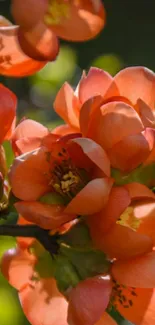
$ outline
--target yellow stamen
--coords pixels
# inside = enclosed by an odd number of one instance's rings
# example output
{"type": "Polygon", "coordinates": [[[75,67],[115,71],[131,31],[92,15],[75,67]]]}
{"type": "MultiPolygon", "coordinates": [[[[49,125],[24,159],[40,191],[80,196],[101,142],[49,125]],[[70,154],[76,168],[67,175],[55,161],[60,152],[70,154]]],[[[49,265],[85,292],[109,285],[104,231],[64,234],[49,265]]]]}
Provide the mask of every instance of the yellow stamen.
{"type": "Polygon", "coordinates": [[[131,228],[131,229],[136,231],[139,227],[140,223],[140,220],[137,219],[134,214],[134,210],[133,207],[128,207],[122,214],[119,219],[116,223],[121,225],[124,226],[131,228]]]}
{"type": "Polygon", "coordinates": [[[68,19],[70,15],[70,6],[68,1],[60,0],[50,0],[49,3],[48,10],[44,18],[45,23],[49,25],[56,25],[60,24],[63,19],[68,19]]]}
{"type": "Polygon", "coordinates": [[[69,171],[67,174],[63,175],[61,183],[61,188],[63,192],[69,192],[71,190],[71,186],[79,183],[80,180],[78,176],[74,175],[73,172],[69,171]]]}
{"type": "Polygon", "coordinates": [[[55,184],[53,184],[53,186],[56,191],[57,192],[61,192],[61,189],[59,184],[57,183],[55,184]]]}

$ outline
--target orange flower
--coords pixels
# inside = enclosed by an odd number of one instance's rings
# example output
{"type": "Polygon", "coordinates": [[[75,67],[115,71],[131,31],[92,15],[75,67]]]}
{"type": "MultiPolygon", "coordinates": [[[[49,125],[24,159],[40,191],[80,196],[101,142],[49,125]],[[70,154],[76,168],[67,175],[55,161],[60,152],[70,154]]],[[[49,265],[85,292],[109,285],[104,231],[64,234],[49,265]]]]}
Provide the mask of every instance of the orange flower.
{"type": "Polygon", "coordinates": [[[68,40],[75,41],[83,41],[95,37],[101,30],[104,26],[105,22],[105,12],[101,0],[51,0],[44,0],[46,1],[38,0],[26,0],[22,2],[19,0],[12,0],[12,13],[16,22],[19,26],[18,39],[21,47],[26,54],[36,60],[52,60],[54,55],[56,56],[58,48],[58,37],[68,40]],[[47,44],[46,48],[42,45],[47,44]],[[44,42],[44,38],[46,39],[46,43],[44,42]],[[30,13],[30,7],[31,9],[31,16],[30,13]]]}
{"type": "Polygon", "coordinates": [[[26,0],[23,4],[18,0],[12,0],[12,13],[16,22],[20,25],[22,31],[31,29],[40,24],[44,24],[55,33],[58,37],[69,40],[74,41],[83,41],[95,37],[100,31],[103,27],[105,22],[105,11],[101,0],[59,0],[53,0],[37,1],[37,9],[36,6],[36,0],[26,0]],[[30,6],[32,11],[32,15],[29,15],[30,6]]]}
{"type": "Polygon", "coordinates": [[[6,165],[5,154],[4,150],[2,146],[3,141],[8,140],[9,140],[12,135],[13,130],[15,126],[16,114],[16,106],[17,102],[16,97],[10,90],[1,84],[0,85],[0,171],[3,175],[4,178],[6,174],[6,165]]]}
{"type": "MultiPolygon", "coordinates": [[[[113,307],[126,319],[130,321],[136,325],[141,325],[154,324],[155,318],[154,308],[155,298],[155,278],[154,274],[155,260],[155,252],[152,251],[142,256],[133,259],[117,260],[113,262],[111,270],[111,274],[113,278],[113,287],[111,295],[111,299],[107,310],[110,311],[111,307],[113,307]]],[[[78,324],[86,324],[86,322],[82,322],[81,317],[89,317],[88,311],[91,306],[93,310],[94,309],[91,304],[95,303],[92,298],[87,291],[87,286],[86,288],[87,281],[92,281],[88,279],[77,285],[72,291],[70,296],[71,300],[69,307],[69,313],[68,318],[71,324],[77,325],[78,324]],[[88,300],[89,308],[87,310],[87,298],[88,300]]],[[[107,325],[111,325],[111,319],[107,319],[107,325]]],[[[100,289],[101,297],[105,297],[106,291],[103,295],[100,289]]],[[[102,300],[100,297],[100,303],[102,300]]],[[[99,309],[99,301],[98,304],[99,309]]],[[[93,322],[90,324],[94,324],[93,322]]],[[[91,283],[90,288],[91,290],[91,283]]]]}
{"type": "Polygon", "coordinates": [[[1,16],[0,17],[0,74],[2,75],[18,77],[31,75],[42,68],[46,64],[49,59],[48,57],[50,56],[50,60],[54,60],[58,52],[59,48],[57,39],[47,30],[43,35],[42,40],[38,44],[39,49],[42,54],[42,61],[39,56],[35,60],[26,55],[24,49],[22,50],[19,44],[18,36],[19,32],[19,27],[11,24],[8,20],[1,16]],[[50,47],[49,45],[50,42],[50,47]]]}
{"type": "MultiPolygon", "coordinates": [[[[107,275],[98,275],[79,282],[73,289],[69,289],[68,294],[66,291],[67,301],[64,297],[58,290],[55,279],[51,277],[40,277],[35,266],[37,265],[38,258],[30,252],[29,246],[31,246],[32,242],[27,242],[27,238],[22,241],[18,241],[18,247],[14,249],[10,249],[3,257],[1,265],[1,270],[11,285],[17,289],[22,307],[25,314],[32,325],[38,325],[41,321],[43,325],[67,324],[67,318],[69,324],[80,325],[88,324],[89,325],[116,325],[115,321],[107,314],[112,306],[116,308],[121,314],[125,318],[137,325],[141,325],[154,324],[155,317],[154,314],[154,295],[155,279],[154,275],[155,259],[155,252],[151,251],[135,257],[118,258],[113,261],[110,272],[111,276],[107,275]],[[110,280],[112,275],[113,282],[110,280]],[[25,240],[25,245],[22,244],[25,240]],[[61,307],[61,313],[59,312],[61,307]]],[[[117,244],[114,240],[113,245],[117,244]]]]}
{"type": "Polygon", "coordinates": [[[59,134],[63,127],[63,132],[60,133],[63,135],[73,133],[73,129],[67,127],[65,128],[61,125],[55,128],[52,132],[46,127],[36,121],[29,119],[25,119],[21,120],[14,130],[11,138],[12,148],[15,155],[16,156],[20,155],[27,152],[31,151],[40,147],[42,143],[42,139],[46,136],[49,135],[51,140],[53,137],[53,141],[61,137],[59,134]]]}
{"type": "MultiPolygon", "coordinates": [[[[126,251],[126,255],[118,256],[115,254],[110,255],[116,257],[112,262],[110,271],[110,275],[98,275],[79,282],[74,288],[69,290],[66,294],[68,302],[58,290],[55,279],[51,277],[40,277],[35,266],[37,263],[37,257],[31,253],[29,247],[32,243],[32,241],[27,242],[27,239],[18,240],[18,248],[10,250],[3,256],[1,270],[11,285],[15,287],[18,291],[23,310],[29,321],[34,325],[38,325],[41,320],[43,325],[62,323],[67,325],[67,319],[70,324],[79,325],[83,325],[86,323],[89,325],[105,325],[116,325],[115,321],[107,314],[113,306],[119,311],[123,317],[137,325],[141,325],[154,324],[155,317],[154,314],[154,297],[155,279],[154,275],[155,259],[155,252],[152,250],[153,244],[147,239],[149,244],[145,250],[139,250],[136,255],[134,251],[142,245],[144,249],[142,238],[132,235],[131,232],[126,232],[126,229],[133,230],[128,227],[135,224],[135,220],[131,218],[129,226],[117,225],[125,230],[122,238],[123,229],[117,237],[113,236],[113,241],[109,242],[109,247],[113,245],[115,253],[117,251],[114,246],[118,247],[117,241],[123,241],[122,246],[125,245],[126,251]],[[131,252],[131,246],[134,254],[128,254],[128,248],[131,252]],[[59,311],[61,307],[61,314],[59,311]]],[[[128,185],[128,196],[130,192],[130,199],[134,200],[134,214],[141,222],[145,222],[143,230],[146,229],[145,240],[146,243],[146,238],[149,237],[147,225],[151,222],[153,228],[153,211],[155,211],[155,202],[147,203],[152,197],[148,189],[142,186],[141,193],[138,187],[138,194],[135,193],[135,186],[128,185]],[[142,208],[139,200],[135,203],[136,198],[146,198],[144,213],[142,213],[144,206],[142,208]]],[[[125,194],[122,199],[124,189],[120,187],[114,190],[109,201],[109,209],[111,209],[112,198],[118,204],[113,207],[113,213],[116,209],[119,205],[119,216],[123,210],[121,201],[125,201],[125,194]]],[[[101,240],[102,242],[106,241],[106,237],[109,233],[103,233],[101,240]]],[[[101,232],[97,234],[101,238],[101,232]]],[[[93,227],[97,226],[94,223],[93,227]]]]}
{"type": "Polygon", "coordinates": [[[57,140],[53,139],[53,135],[49,134],[42,141],[41,147],[16,158],[10,172],[10,180],[13,193],[20,201],[15,204],[17,210],[24,218],[37,224],[46,229],[53,229],[58,227],[62,224],[74,218],[78,215],[87,215],[95,213],[101,210],[107,201],[113,182],[110,176],[110,165],[107,156],[102,148],[92,140],[83,138],[79,138],[75,135],[63,137],[57,140]],[[96,176],[100,171],[100,177],[96,176]]]}
{"type": "Polygon", "coordinates": [[[155,224],[155,209],[154,194],[148,188],[143,185],[137,184],[128,184],[124,187],[114,187],[110,194],[109,200],[102,212],[90,217],[87,221],[90,229],[91,237],[96,247],[105,252],[113,261],[111,271],[111,275],[114,280],[110,306],[114,306],[119,311],[123,317],[137,325],[142,325],[153,324],[155,320],[154,311],[154,299],[155,278],[154,274],[155,260],[155,254],[154,250],[155,236],[154,228],[155,224]]]}
{"type": "Polygon", "coordinates": [[[151,224],[152,220],[148,212],[147,218],[142,215],[142,210],[148,206],[148,201],[154,206],[155,194],[144,185],[137,183],[131,183],[124,186],[113,187],[110,193],[108,202],[100,213],[87,217],[87,221],[94,244],[99,249],[104,251],[111,258],[116,258],[123,259],[136,257],[149,251],[154,246],[155,238],[152,229],[152,236],[150,233],[153,223],[151,224]],[[142,226],[144,222],[145,219],[145,225],[142,226]]]}
{"type": "Polygon", "coordinates": [[[32,325],[39,325],[40,323],[44,325],[55,325],[57,324],[68,325],[67,318],[70,324],[81,325],[86,324],[90,325],[116,325],[116,323],[105,311],[108,304],[112,288],[112,285],[110,277],[101,275],[81,281],[71,292],[69,295],[68,302],[62,294],[58,290],[55,279],[51,277],[43,278],[38,277],[35,267],[37,259],[34,255],[29,253],[27,249],[23,249],[19,246],[15,249],[10,249],[3,257],[1,265],[1,269],[4,275],[12,286],[14,286],[18,291],[19,297],[24,313],[32,325]]]}
{"type": "Polygon", "coordinates": [[[151,71],[142,67],[131,67],[120,71],[113,79],[108,73],[96,68],[91,68],[87,76],[83,75],[75,93],[67,83],[61,88],[55,100],[54,107],[56,111],[65,121],[69,125],[75,129],[80,131],[84,137],[91,138],[105,149],[110,159],[112,167],[119,169],[126,172],[131,171],[142,163],[148,164],[155,159],[154,154],[155,150],[154,145],[155,134],[154,129],[155,122],[154,117],[155,87],[155,74],[151,71]]]}
{"type": "Polygon", "coordinates": [[[1,145],[3,141],[6,140],[10,139],[11,136],[14,128],[15,126],[16,112],[16,108],[17,100],[15,95],[7,88],[1,84],[0,85],[0,143],[1,145]]]}
{"type": "Polygon", "coordinates": [[[5,178],[7,174],[7,168],[5,152],[4,148],[2,144],[4,140],[10,140],[13,131],[15,126],[16,116],[16,106],[17,102],[16,97],[10,90],[1,84],[0,85],[0,209],[2,210],[6,208],[6,206],[8,195],[8,185],[6,181],[5,183],[5,178]]]}
{"type": "MultiPolygon", "coordinates": [[[[112,290],[112,282],[109,275],[98,275],[79,282],[79,284],[73,289],[69,288],[65,293],[65,296],[58,290],[56,280],[50,274],[44,277],[39,275],[36,267],[41,255],[34,256],[36,255],[31,249],[35,244],[38,245],[34,238],[17,238],[18,247],[8,250],[3,256],[1,263],[1,270],[3,274],[12,286],[16,288],[18,292],[23,311],[32,325],[39,325],[40,321],[44,325],[53,325],[60,324],[67,325],[68,322],[77,325],[82,325],[86,323],[89,325],[106,325],[116,325],[116,323],[105,310],[107,308],[112,290]],[[59,312],[61,307],[61,313],[59,312]]],[[[21,225],[28,223],[24,218],[20,216],[18,222],[21,225]]],[[[42,246],[37,246],[40,250],[43,254],[45,251],[42,246]]],[[[41,265],[45,268],[44,261],[41,265]]],[[[58,255],[54,256],[57,258],[58,255]]]]}

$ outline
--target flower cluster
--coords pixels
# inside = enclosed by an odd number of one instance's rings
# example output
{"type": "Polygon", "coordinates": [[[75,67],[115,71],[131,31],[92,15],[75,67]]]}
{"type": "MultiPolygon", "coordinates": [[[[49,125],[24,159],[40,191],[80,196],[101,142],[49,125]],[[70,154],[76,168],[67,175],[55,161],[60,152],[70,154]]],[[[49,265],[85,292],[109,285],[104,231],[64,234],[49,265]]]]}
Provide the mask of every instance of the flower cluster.
{"type": "Polygon", "coordinates": [[[54,102],[54,108],[67,123],[58,127],[51,131],[39,123],[29,119],[24,119],[15,128],[15,114],[16,98],[9,90],[1,85],[1,122],[7,127],[1,127],[1,143],[5,138],[10,139],[15,158],[9,172],[9,182],[14,200],[14,206],[19,214],[18,225],[36,226],[45,236],[43,242],[38,235],[34,238],[19,237],[17,241],[17,248],[10,250],[3,255],[1,266],[2,272],[8,280],[18,291],[23,310],[32,325],[45,324],[103,325],[101,324],[115,325],[115,321],[110,315],[110,311],[114,308],[125,318],[137,325],[154,324],[154,298],[155,278],[154,274],[155,258],[154,246],[155,242],[155,196],[154,192],[155,174],[155,137],[154,124],[155,74],[142,66],[121,70],[113,79],[108,73],[92,67],[87,75],[84,73],[75,92],[66,82],[59,91],[54,102]]]}
{"type": "Polygon", "coordinates": [[[13,17],[17,25],[12,25],[12,23],[0,15],[0,74],[10,76],[15,76],[17,77],[30,75],[41,69],[47,62],[55,60],[59,52],[59,38],[71,41],[85,41],[93,38],[101,31],[105,24],[105,10],[101,0],[34,0],[26,0],[22,1],[18,0],[12,0],[12,4],[11,8],[13,17]]]}
{"type": "MultiPolygon", "coordinates": [[[[4,86],[0,84],[0,217],[6,216],[13,209],[19,218],[16,225],[0,225],[0,234],[17,236],[17,246],[4,254],[1,261],[1,271],[11,285],[17,289],[22,309],[32,325],[117,325],[111,314],[114,309],[126,319],[137,325],[155,324],[155,273],[155,131],[155,73],[143,67],[131,67],[123,70],[113,77],[103,70],[91,68],[88,74],[84,72],[75,90],[66,82],[59,90],[54,102],[54,109],[65,123],[52,130],[37,122],[26,118],[16,124],[16,96],[4,86]],[[14,158],[8,171],[3,143],[6,140],[10,142],[14,158]]],[[[36,0],[12,0],[12,14],[18,26],[13,25],[3,17],[0,18],[0,74],[11,76],[25,76],[40,70],[48,61],[56,59],[59,49],[58,38],[74,41],[88,40],[96,36],[105,24],[105,12],[101,0],[38,0],[36,5],[36,0]]]]}

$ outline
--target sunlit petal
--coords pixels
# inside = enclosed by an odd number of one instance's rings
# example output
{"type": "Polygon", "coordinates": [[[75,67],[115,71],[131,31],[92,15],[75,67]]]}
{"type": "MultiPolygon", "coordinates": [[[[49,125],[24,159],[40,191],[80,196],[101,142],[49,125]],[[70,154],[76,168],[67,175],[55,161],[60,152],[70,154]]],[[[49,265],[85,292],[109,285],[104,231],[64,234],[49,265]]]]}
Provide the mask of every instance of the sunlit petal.
{"type": "Polygon", "coordinates": [[[39,281],[35,281],[34,285],[30,285],[26,287],[20,291],[19,296],[23,311],[30,323],[34,325],[67,325],[67,312],[68,304],[64,297],[60,293],[57,288],[55,280],[51,278],[46,279],[39,281]]]}
{"type": "Polygon", "coordinates": [[[91,181],[73,198],[67,206],[65,210],[66,213],[75,213],[81,215],[87,215],[96,213],[100,211],[104,206],[107,202],[108,198],[113,182],[113,180],[109,178],[98,178],[100,179],[95,179],[91,181]]]}
{"type": "Polygon", "coordinates": [[[112,269],[112,274],[117,281],[122,284],[131,287],[150,288],[154,288],[155,286],[155,278],[154,274],[155,264],[155,253],[154,251],[139,257],[125,261],[117,261],[113,264],[112,269]]]}
{"type": "Polygon", "coordinates": [[[25,249],[25,251],[19,248],[14,248],[9,250],[3,255],[3,256],[1,264],[1,268],[2,272],[10,284],[19,290],[23,288],[31,279],[34,271],[33,268],[35,264],[36,260],[35,256],[29,253],[25,249]]]}
{"type": "Polygon", "coordinates": [[[154,108],[155,96],[155,74],[150,70],[146,68],[142,67],[128,67],[117,74],[114,79],[118,88],[120,92],[120,95],[126,97],[131,100],[132,103],[135,104],[139,98],[143,100],[147,105],[153,108],[154,108]]]}
{"type": "Polygon", "coordinates": [[[18,27],[16,26],[13,26],[9,27],[0,27],[0,37],[1,41],[0,46],[1,50],[0,55],[0,74],[2,75],[18,77],[27,76],[32,74],[36,72],[42,68],[47,62],[48,61],[44,61],[42,62],[36,61],[28,57],[21,49],[18,42],[18,27]]]}

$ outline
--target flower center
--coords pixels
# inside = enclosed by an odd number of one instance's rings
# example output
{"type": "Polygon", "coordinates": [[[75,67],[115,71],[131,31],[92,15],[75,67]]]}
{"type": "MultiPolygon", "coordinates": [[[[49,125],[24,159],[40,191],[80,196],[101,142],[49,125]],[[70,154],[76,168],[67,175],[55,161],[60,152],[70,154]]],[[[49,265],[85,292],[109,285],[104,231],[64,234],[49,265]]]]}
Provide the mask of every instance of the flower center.
{"type": "Polygon", "coordinates": [[[119,219],[116,223],[126,227],[132,228],[131,229],[136,231],[139,227],[140,223],[140,220],[137,219],[134,214],[134,210],[133,207],[128,207],[121,215],[119,219]]]}
{"type": "Polygon", "coordinates": [[[49,3],[46,15],[45,14],[44,20],[47,25],[56,25],[60,24],[63,19],[68,19],[70,15],[70,7],[69,0],[49,0],[49,3]]]}
{"type": "Polygon", "coordinates": [[[69,192],[71,187],[73,186],[77,186],[75,185],[78,184],[80,180],[79,177],[80,176],[74,175],[72,171],[69,171],[69,172],[64,175],[63,175],[61,183],[61,188],[64,193],[65,193],[69,192]]]}
{"type": "Polygon", "coordinates": [[[49,184],[53,187],[53,190],[57,193],[61,194],[65,200],[66,204],[67,203],[88,183],[88,176],[86,171],[82,168],[77,168],[72,161],[64,147],[61,152],[58,152],[58,156],[60,159],[55,161],[54,166],[54,167],[51,172],[52,174],[52,178],[49,184]]]}

